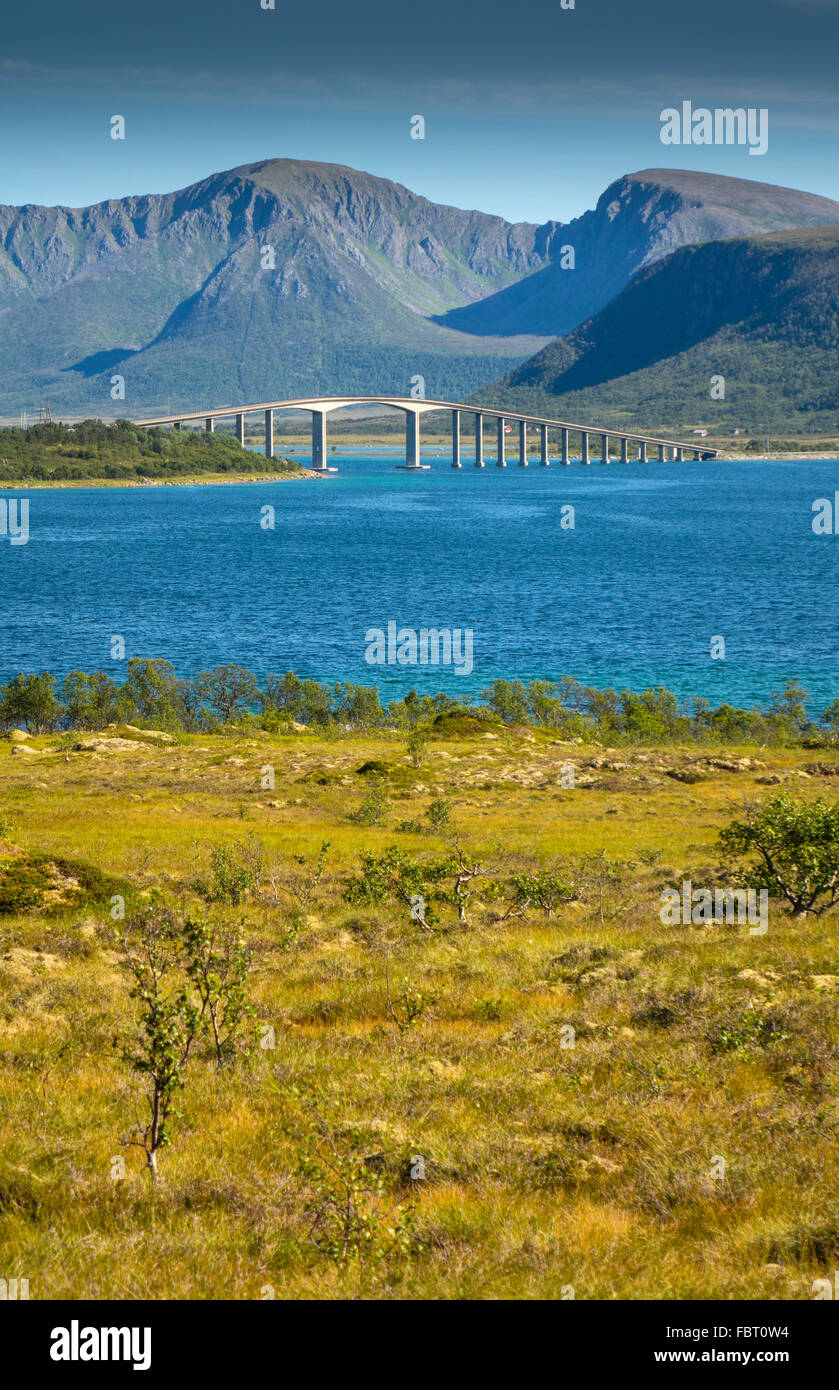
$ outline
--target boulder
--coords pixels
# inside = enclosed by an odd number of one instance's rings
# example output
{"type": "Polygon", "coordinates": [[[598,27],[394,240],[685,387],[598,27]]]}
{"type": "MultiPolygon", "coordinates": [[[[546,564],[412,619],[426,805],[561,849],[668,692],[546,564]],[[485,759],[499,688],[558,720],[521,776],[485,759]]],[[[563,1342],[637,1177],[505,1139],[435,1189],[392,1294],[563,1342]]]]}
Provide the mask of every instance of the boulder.
{"type": "Polygon", "coordinates": [[[177,739],[172,735],[164,731],[160,731],[151,729],[143,729],[126,723],[123,727],[131,733],[155,739],[166,744],[173,745],[177,743],[177,739]]]}
{"type": "Polygon", "coordinates": [[[112,737],[94,737],[81,740],[74,745],[74,751],[107,752],[134,751],[143,749],[148,746],[136,740],[129,740],[114,736],[112,737]]]}
{"type": "Polygon", "coordinates": [[[23,729],[15,728],[10,731],[8,735],[9,740],[15,744],[21,744],[25,742],[29,739],[30,735],[23,729]]]}
{"type": "Polygon", "coordinates": [[[37,755],[40,751],[26,744],[17,744],[11,748],[12,755],[28,754],[29,755],[37,755]]]}

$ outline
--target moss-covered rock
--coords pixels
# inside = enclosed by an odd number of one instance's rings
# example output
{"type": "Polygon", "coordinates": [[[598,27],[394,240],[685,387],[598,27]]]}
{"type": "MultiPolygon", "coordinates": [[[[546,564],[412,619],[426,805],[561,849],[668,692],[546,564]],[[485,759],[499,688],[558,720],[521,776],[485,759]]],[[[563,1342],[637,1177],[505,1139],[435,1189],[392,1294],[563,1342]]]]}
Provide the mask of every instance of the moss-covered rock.
{"type": "Polygon", "coordinates": [[[0,916],[33,912],[51,915],[69,909],[89,905],[104,905],[116,894],[128,899],[132,891],[131,884],[106,874],[86,862],[12,849],[0,854],[0,916]]]}

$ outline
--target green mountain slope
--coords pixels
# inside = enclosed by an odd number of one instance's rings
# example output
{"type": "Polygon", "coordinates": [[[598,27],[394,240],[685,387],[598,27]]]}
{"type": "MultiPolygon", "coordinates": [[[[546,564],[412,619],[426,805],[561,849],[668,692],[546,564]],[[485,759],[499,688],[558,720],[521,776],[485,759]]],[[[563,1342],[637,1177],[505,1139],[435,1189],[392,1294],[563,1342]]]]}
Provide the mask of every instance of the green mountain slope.
{"type": "Polygon", "coordinates": [[[839,346],[839,228],[833,226],[688,246],[644,270],[605,309],[476,396],[484,404],[511,404],[560,417],[652,431],[694,425],[755,430],[783,428],[807,432],[833,432],[839,428],[839,380],[836,363],[839,346]],[[711,377],[724,377],[725,399],[711,399],[711,377]]]}

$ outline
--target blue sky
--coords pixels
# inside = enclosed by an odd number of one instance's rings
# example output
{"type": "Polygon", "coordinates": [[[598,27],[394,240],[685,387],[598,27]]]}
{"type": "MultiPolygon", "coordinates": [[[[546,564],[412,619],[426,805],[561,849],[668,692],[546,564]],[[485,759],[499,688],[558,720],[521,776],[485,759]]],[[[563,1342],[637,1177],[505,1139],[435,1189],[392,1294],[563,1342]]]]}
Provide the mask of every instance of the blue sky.
{"type": "Polygon", "coordinates": [[[562,10],[559,0],[406,0],[324,0],[263,10],[259,0],[76,0],[45,0],[6,11],[0,65],[0,203],[89,203],[111,197],[175,189],[217,170],[274,156],[339,162],[393,178],[438,201],[500,213],[512,220],[568,219],[592,205],[607,184],[623,173],[647,167],[688,167],[795,186],[839,198],[839,81],[839,0],[576,0],[574,10],[562,10]],[[686,99],[696,104],[769,108],[769,151],[758,159],[741,147],[665,147],[659,139],[661,109],[686,99]],[[126,117],[126,140],[111,141],[108,121],[114,113],[126,117]],[[410,140],[410,117],[419,113],[426,119],[426,139],[410,140]]]}

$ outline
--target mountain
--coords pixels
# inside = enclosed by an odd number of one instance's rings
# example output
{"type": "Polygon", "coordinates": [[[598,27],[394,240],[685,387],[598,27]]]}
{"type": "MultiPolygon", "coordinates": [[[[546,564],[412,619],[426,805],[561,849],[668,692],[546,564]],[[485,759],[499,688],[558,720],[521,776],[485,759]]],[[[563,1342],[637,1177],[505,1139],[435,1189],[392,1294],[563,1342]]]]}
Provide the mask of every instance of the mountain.
{"type": "Polygon", "coordinates": [[[663,430],[692,425],[832,433],[839,429],[839,380],[836,369],[839,340],[839,226],[826,227],[719,241],[686,247],[641,271],[607,307],[478,395],[481,403],[514,405],[561,418],[588,420],[629,429],[663,430]],[[711,377],[724,377],[725,399],[711,399],[711,377]]]}
{"type": "Polygon", "coordinates": [[[564,335],[599,310],[623,289],[637,271],[687,244],[796,228],[839,223],[839,203],[820,196],[748,180],[684,170],[647,170],[620,178],[606,189],[595,208],[563,226],[560,233],[552,238],[551,264],[475,303],[438,315],[436,322],[469,333],[564,335]],[[574,268],[563,268],[561,250],[570,245],[574,250],[574,268]]]}
{"type": "Polygon", "coordinates": [[[13,419],[47,397],[55,414],[129,416],[276,397],[338,392],[409,391],[412,377],[423,376],[427,396],[461,399],[523,363],[553,337],[589,317],[623,289],[633,274],[685,242],[839,220],[839,204],[809,194],[717,176],[664,170],[631,175],[610,186],[594,210],[568,224],[510,223],[496,216],[436,204],[393,182],[341,166],[278,158],[213,175],[179,192],[111,200],[85,209],[0,206],[0,412],[13,419]],[[574,244],[577,268],[563,271],[561,247],[574,244]],[[111,377],[125,378],[125,400],[111,400],[111,377]]]}
{"type": "Polygon", "coordinates": [[[408,391],[413,374],[425,375],[428,394],[460,396],[533,352],[545,338],[482,339],[437,325],[431,316],[496,291],[546,264],[557,225],[512,224],[499,217],[437,205],[390,181],[337,165],[269,160],[213,176],[178,192],[113,200],[84,209],[0,206],[0,410],[13,414],[47,396],[54,408],[106,414],[207,405],[236,399],[369,389],[408,391]],[[125,377],[125,403],[110,401],[110,379],[115,373],[125,377]]]}

